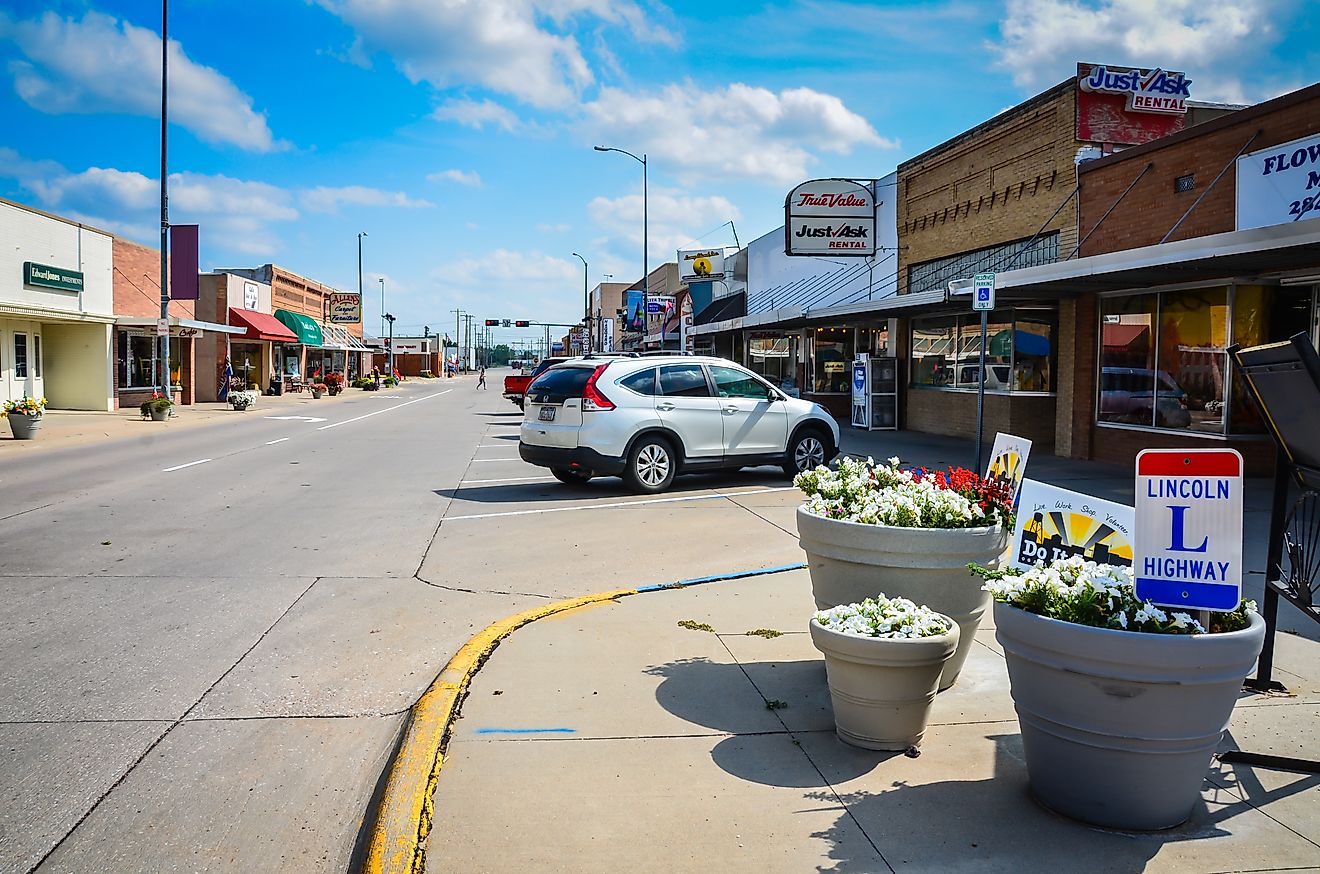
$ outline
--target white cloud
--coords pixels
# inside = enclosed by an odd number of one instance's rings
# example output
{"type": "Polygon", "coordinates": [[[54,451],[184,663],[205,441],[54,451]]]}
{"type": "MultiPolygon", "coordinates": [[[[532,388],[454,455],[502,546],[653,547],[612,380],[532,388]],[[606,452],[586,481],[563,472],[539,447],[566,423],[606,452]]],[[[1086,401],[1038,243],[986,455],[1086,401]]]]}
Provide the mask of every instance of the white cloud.
{"type": "Polygon", "coordinates": [[[669,85],[658,91],[634,93],[615,88],[602,88],[597,99],[584,105],[587,132],[604,142],[628,142],[632,151],[643,152],[690,177],[745,177],[782,184],[806,178],[820,151],[846,156],[859,146],[895,148],[898,142],[880,136],[866,119],[848,109],[839,98],[804,87],[776,92],[738,82],[718,90],[689,83],[669,85]]]}
{"type": "MultiPolygon", "coordinates": [[[[10,62],[16,94],[35,109],[52,114],[121,113],[158,118],[160,108],[161,42],[158,33],[97,12],[88,12],[80,21],[47,12],[37,20],[15,20],[0,14],[0,41],[12,41],[28,59],[10,62]]],[[[218,71],[191,61],[177,41],[171,39],[169,63],[170,119],[208,143],[233,145],[249,151],[267,152],[287,145],[275,142],[264,114],[254,111],[251,98],[218,71]]]]}
{"type": "Polygon", "coordinates": [[[1140,0],[1096,0],[1087,4],[1070,0],[1009,0],[1004,20],[1000,22],[1001,40],[987,46],[1020,87],[1035,88],[1048,85],[1074,74],[1077,61],[1184,70],[1193,81],[1192,92],[1196,99],[1248,102],[1275,91],[1253,68],[1252,59],[1268,54],[1269,47],[1281,36],[1275,27],[1284,4],[1278,0],[1164,0],[1158,4],[1140,0]]]}
{"type": "MultiPolygon", "coordinates": [[[[649,193],[646,224],[650,262],[653,266],[675,259],[677,249],[688,246],[696,237],[708,234],[711,229],[723,223],[740,219],[742,214],[731,201],[722,196],[693,196],[677,191],[652,187],[649,193]]],[[[596,197],[586,206],[592,220],[610,233],[613,238],[624,238],[639,254],[643,241],[643,195],[639,192],[616,198],[596,197]]],[[[640,269],[634,265],[633,269],[640,277],[640,269]]]]}
{"type": "Polygon", "coordinates": [[[431,271],[431,277],[449,301],[472,311],[480,318],[526,318],[540,320],[562,320],[575,311],[573,302],[581,299],[581,266],[576,260],[570,261],[541,253],[499,248],[481,255],[449,262],[431,271]]]}
{"type": "Polygon", "coordinates": [[[410,198],[406,193],[389,191],[357,185],[341,187],[328,187],[322,186],[302,191],[300,198],[302,205],[311,212],[326,213],[336,213],[341,205],[373,207],[428,208],[435,205],[425,200],[410,198]]]}
{"type": "Polygon", "coordinates": [[[465,171],[457,169],[450,169],[426,175],[427,181],[438,183],[449,182],[470,187],[481,187],[482,183],[480,175],[475,171],[465,171]]]}
{"type": "Polygon", "coordinates": [[[516,130],[521,126],[518,116],[507,108],[488,99],[479,102],[465,99],[450,99],[435,109],[431,117],[439,121],[452,121],[461,125],[479,130],[490,124],[509,132],[516,130]]]}

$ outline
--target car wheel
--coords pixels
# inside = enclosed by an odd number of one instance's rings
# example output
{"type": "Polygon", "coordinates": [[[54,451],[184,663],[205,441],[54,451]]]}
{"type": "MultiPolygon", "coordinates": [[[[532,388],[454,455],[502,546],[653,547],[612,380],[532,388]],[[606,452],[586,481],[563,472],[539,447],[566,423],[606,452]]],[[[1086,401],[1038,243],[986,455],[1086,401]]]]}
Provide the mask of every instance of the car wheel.
{"type": "Polygon", "coordinates": [[[668,441],[658,437],[643,437],[634,447],[630,454],[624,476],[625,481],[633,491],[651,494],[665,491],[671,484],[676,472],[676,464],[673,451],[668,441]]]}
{"type": "Polygon", "coordinates": [[[826,463],[828,452],[824,435],[817,430],[807,430],[798,434],[789,447],[783,469],[787,476],[792,477],[804,471],[813,469],[826,463]]]}
{"type": "Polygon", "coordinates": [[[577,470],[566,468],[552,468],[551,471],[554,477],[562,483],[569,485],[581,485],[585,484],[591,480],[594,474],[590,471],[582,470],[577,470]]]}

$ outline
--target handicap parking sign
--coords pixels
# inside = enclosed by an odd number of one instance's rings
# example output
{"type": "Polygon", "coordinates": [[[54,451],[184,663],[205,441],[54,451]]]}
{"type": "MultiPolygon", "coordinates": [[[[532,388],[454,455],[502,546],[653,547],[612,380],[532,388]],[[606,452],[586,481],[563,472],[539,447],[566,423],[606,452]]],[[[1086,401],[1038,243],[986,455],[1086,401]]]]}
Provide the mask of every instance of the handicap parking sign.
{"type": "Polygon", "coordinates": [[[994,309],[995,301],[995,273],[982,273],[975,276],[973,280],[974,289],[973,306],[973,311],[988,311],[994,309]]]}

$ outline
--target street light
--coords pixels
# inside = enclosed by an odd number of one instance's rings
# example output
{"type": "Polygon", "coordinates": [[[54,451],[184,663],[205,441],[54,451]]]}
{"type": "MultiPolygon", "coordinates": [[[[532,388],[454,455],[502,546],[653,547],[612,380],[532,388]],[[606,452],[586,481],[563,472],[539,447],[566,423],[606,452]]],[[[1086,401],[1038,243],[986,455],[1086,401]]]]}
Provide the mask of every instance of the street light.
{"type": "MultiPolygon", "coordinates": [[[[648,165],[645,153],[640,157],[628,151],[616,148],[597,145],[594,149],[600,152],[617,152],[627,155],[640,163],[643,168],[643,202],[644,210],[643,223],[644,247],[643,258],[643,336],[642,341],[645,345],[646,323],[649,316],[649,243],[648,208],[648,184],[647,177],[648,165]]],[[[664,349],[664,333],[665,323],[662,315],[661,324],[661,349],[664,349]]]]}
{"type": "Polygon", "coordinates": [[[588,289],[588,263],[586,259],[574,251],[573,255],[583,262],[584,270],[584,353],[590,354],[591,350],[590,346],[591,326],[591,311],[589,294],[588,289]]]}
{"type": "Polygon", "coordinates": [[[381,292],[381,298],[382,324],[381,329],[382,335],[385,331],[386,326],[385,324],[387,316],[385,312],[385,281],[383,277],[379,277],[378,280],[380,284],[381,292]]]}
{"type": "Polygon", "coordinates": [[[362,253],[362,238],[367,236],[367,232],[360,232],[357,234],[358,250],[358,259],[359,303],[360,305],[363,292],[362,253]]]}
{"type": "Polygon", "coordinates": [[[393,325],[395,321],[395,317],[388,313],[383,313],[384,320],[388,322],[389,338],[389,351],[388,360],[389,376],[393,376],[395,370],[394,349],[392,341],[393,333],[393,325]]]}

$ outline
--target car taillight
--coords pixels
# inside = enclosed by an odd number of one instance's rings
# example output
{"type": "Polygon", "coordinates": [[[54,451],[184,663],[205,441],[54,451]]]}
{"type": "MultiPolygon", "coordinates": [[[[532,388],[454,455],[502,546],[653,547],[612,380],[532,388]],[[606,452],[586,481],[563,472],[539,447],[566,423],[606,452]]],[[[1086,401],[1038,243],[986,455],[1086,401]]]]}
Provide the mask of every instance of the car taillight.
{"type": "Polygon", "coordinates": [[[608,399],[596,386],[596,382],[608,366],[603,364],[596,367],[584,386],[582,406],[583,411],[607,411],[615,409],[615,404],[608,399]]]}

